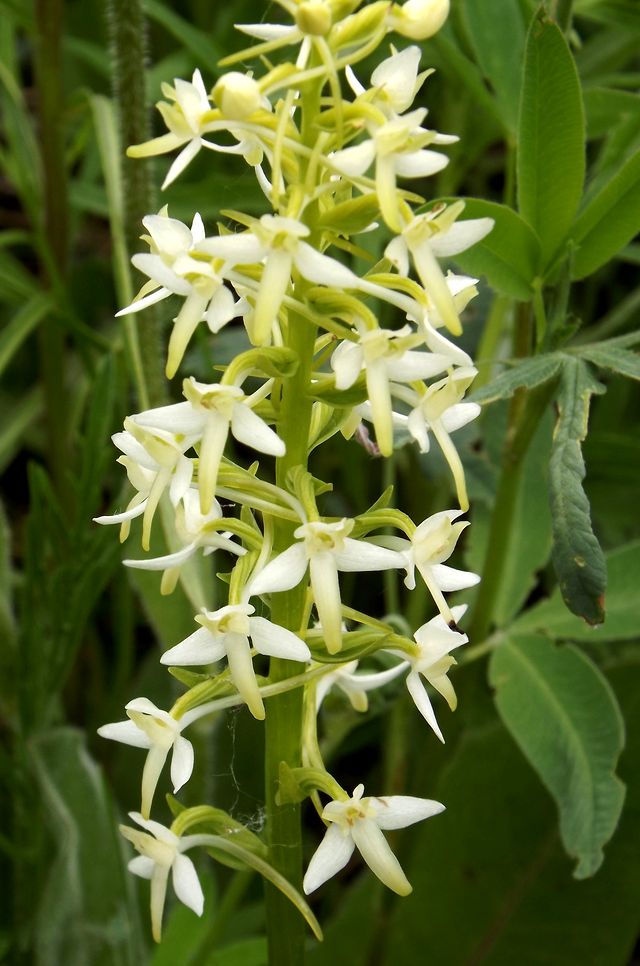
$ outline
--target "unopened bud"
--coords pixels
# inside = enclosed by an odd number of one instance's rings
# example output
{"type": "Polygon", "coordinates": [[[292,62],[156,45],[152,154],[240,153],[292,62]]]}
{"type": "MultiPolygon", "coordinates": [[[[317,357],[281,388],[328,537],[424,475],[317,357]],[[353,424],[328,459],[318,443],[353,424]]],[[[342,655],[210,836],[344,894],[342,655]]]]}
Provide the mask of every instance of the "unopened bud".
{"type": "Polygon", "coordinates": [[[218,81],[212,91],[214,101],[225,117],[235,120],[243,120],[251,115],[261,107],[263,99],[258,83],[252,78],[240,72],[233,71],[223,75],[218,81]]]}
{"type": "Polygon", "coordinates": [[[394,5],[388,21],[390,29],[410,39],[420,41],[425,40],[435,35],[445,23],[449,12],[450,4],[449,0],[408,0],[402,5],[394,5]]]}
{"type": "Polygon", "coordinates": [[[325,36],[330,31],[332,24],[332,16],[331,11],[327,3],[322,0],[305,0],[305,2],[301,3],[296,12],[296,23],[299,29],[305,34],[320,36],[325,36]]]}

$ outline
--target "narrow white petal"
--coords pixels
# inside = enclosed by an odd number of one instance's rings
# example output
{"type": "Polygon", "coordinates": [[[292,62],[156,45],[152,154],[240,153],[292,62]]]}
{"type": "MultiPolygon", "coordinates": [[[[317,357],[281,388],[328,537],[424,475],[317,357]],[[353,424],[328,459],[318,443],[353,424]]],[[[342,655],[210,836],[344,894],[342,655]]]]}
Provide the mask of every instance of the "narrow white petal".
{"type": "Polygon", "coordinates": [[[128,306],[115,313],[115,318],[120,317],[140,311],[168,297],[171,293],[169,288],[161,287],[154,292],[144,297],[137,299],[128,306]]]}
{"type": "Polygon", "coordinates": [[[306,895],[311,893],[346,866],[354,850],[354,843],[350,835],[344,833],[342,829],[335,824],[330,824],[320,845],[312,857],[304,877],[303,888],[306,895]]]}
{"type": "Polygon", "coordinates": [[[152,936],[156,942],[160,942],[161,938],[162,924],[162,919],[166,894],[169,873],[169,869],[157,865],[153,872],[151,882],[151,912],[152,936]]]}
{"type": "Polygon", "coordinates": [[[396,267],[400,275],[405,276],[409,275],[409,254],[407,245],[405,240],[401,235],[397,235],[387,246],[384,253],[386,258],[396,267]]]}
{"type": "Polygon", "coordinates": [[[480,405],[476,403],[459,403],[453,405],[442,414],[441,421],[443,426],[448,434],[466,425],[479,416],[481,409],[480,405]]]}
{"type": "Polygon", "coordinates": [[[204,239],[198,246],[198,251],[224,259],[233,265],[244,264],[252,264],[260,262],[266,254],[266,250],[258,238],[249,232],[245,232],[232,235],[218,236],[204,239]]]}
{"type": "Polygon", "coordinates": [[[451,366],[452,361],[450,356],[427,352],[409,350],[405,352],[397,359],[389,358],[387,365],[390,378],[397,382],[410,382],[424,379],[428,379],[445,371],[451,366]]]}
{"type": "Polygon", "coordinates": [[[292,589],[302,580],[307,569],[307,559],[303,543],[294,544],[271,561],[250,583],[249,587],[251,596],[284,591],[292,589]]]}
{"type": "Polygon", "coordinates": [[[184,496],[190,486],[193,475],[194,464],[191,459],[182,456],[178,461],[170,482],[169,494],[172,505],[175,507],[184,496]]]}
{"type": "Polygon", "coordinates": [[[172,868],[172,881],[174,890],[177,897],[183,904],[195,912],[198,916],[202,916],[204,905],[204,895],[193,862],[185,855],[177,854],[174,860],[172,868]]]}
{"type": "Polygon", "coordinates": [[[393,680],[410,666],[406,661],[403,661],[384,671],[367,674],[368,673],[354,674],[347,679],[349,688],[352,685],[363,691],[371,691],[383,686],[393,680]]]}
{"type": "Polygon", "coordinates": [[[173,747],[171,770],[171,778],[174,793],[177,793],[182,786],[189,780],[193,771],[194,763],[194,751],[192,743],[182,735],[178,735],[175,739],[173,747]]]}
{"type": "Polygon", "coordinates": [[[438,257],[447,257],[463,252],[484,238],[492,229],[494,225],[494,219],[485,218],[456,221],[447,231],[434,236],[430,241],[433,252],[438,257]]]}
{"type": "Polygon", "coordinates": [[[364,356],[361,346],[345,340],[338,345],[331,358],[331,367],[335,374],[336,389],[343,390],[350,388],[356,381],[362,369],[364,356]]]}
{"type": "Polygon", "coordinates": [[[169,751],[156,745],[152,745],[146,757],[142,778],[141,805],[141,812],[144,817],[148,818],[150,814],[154,794],[169,751]]]}
{"type": "Polygon", "coordinates": [[[430,726],[440,741],[444,743],[444,738],[438,723],[428,694],[418,672],[413,671],[409,674],[406,681],[407,687],[417,709],[430,726]]]}
{"type": "Polygon", "coordinates": [[[229,431],[229,421],[222,414],[215,412],[210,412],[207,418],[199,455],[198,472],[198,484],[200,500],[200,510],[202,514],[208,514],[214,502],[218,473],[229,431]]]}
{"type": "Polygon", "coordinates": [[[456,569],[443,564],[436,564],[431,567],[432,574],[438,586],[444,592],[450,592],[465,589],[475,585],[480,582],[480,576],[474,573],[456,569]]]}
{"type": "Polygon", "coordinates": [[[182,360],[185,351],[194,332],[202,318],[209,299],[193,290],[187,298],[174,322],[169,342],[166,369],[166,375],[170,380],[174,376],[182,360]]]}
{"type": "Polygon", "coordinates": [[[206,321],[209,328],[214,334],[218,332],[232,319],[237,315],[236,304],[232,292],[226,286],[221,285],[213,295],[206,313],[206,321]]]}
{"type": "Polygon", "coordinates": [[[373,163],[376,153],[374,140],[370,139],[358,144],[333,153],[330,157],[331,164],[340,172],[348,176],[355,177],[363,175],[373,163]]]}
{"type": "Polygon", "coordinates": [[[129,861],[127,865],[128,870],[139,877],[149,880],[151,879],[155,868],[155,863],[150,857],[139,855],[129,861]]]}
{"type": "Polygon", "coordinates": [[[370,361],[366,367],[366,382],[371,410],[371,415],[375,431],[377,444],[382,455],[388,457],[392,455],[393,449],[393,435],[392,406],[387,363],[385,359],[381,358],[370,361]]]}
{"type": "Polygon", "coordinates": [[[100,516],[92,519],[99,524],[119,524],[123,522],[129,521],[143,514],[147,501],[143,500],[134,506],[125,511],[111,515],[100,516]]]}
{"type": "MultiPolygon", "coordinates": [[[[203,221],[199,212],[196,212],[192,221],[191,231],[194,247],[205,238],[205,230],[203,221]]],[[[206,91],[199,71],[194,72],[194,83],[197,75],[201,86],[201,92],[204,96],[204,100],[206,105],[205,110],[207,109],[208,105],[206,91]]]]}
{"type": "Polygon", "coordinates": [[[387,842],[381,830],[374,820],[365,818],[355,821],[352,832],[353,839],[364,860],[377,877],[390,889],[400,895],[408,895],[412,889],[398,861],[387,842]]]}
{"type": "Polygon", "coordinates": [[[365,541],[348,538],[344,540],[344,551],[333,554],[338,570],[346,572],[365,572],[389,569],[399,569],[405,567],[405,562],[401,554],[395,551],[387,549],[365,541]]]}
{"type": "Polygon", "coordinates": [[[269,252],[264,267],[256,299],[254,312],[247,319],[249,337],[254,345],[264,345],[270,341],[272,327],[278,316],[283,299],[290,281],[293,258],[290,252],[274,249],[269,252]]]}
{"type": "Polygon", "coordinates": [[[322,284],[330,287],[357,288],[359,280],[350,269],[334,259],[317,251],[305,242],[300,242],[297,248],[295,259],[296,266],[304,278],[317,284],[322,284]]]}
{"type": "Polygon", "coordinates": [[[439,814],[445,810],[445,806],[436,801],[410,796],[387,796],[375,799],[376,803],[380,803],[380,807],[375,816],[374,820],[380,829],[390,830],[406,827],[435,815],[439,814]]]}
{"type": "Polygon", "coordinates": [[[120,742],[134,747],[138,747],[148,749],[151,745],[150,739],[132,720],[123,721],[106,724],[97,729],[97,733],[104,738],[120,742]]]}
{"type": "Polygon", "coordinates": [[[260,452],[275,456],[283,456],[286,450],[284,442],[280,438],[247,404],[238,404],[233,407],[231,429],[233,436],[240,442],[260,452]]]}
{"type": "Polygon", "coordinates": [[[300,36],[300,32],[297,28],[285,25],[256,23],[257,24],[235,24],[236,29],[247,35],[263,41],[288,40],[292,43],[296,41],[300,36]]]}
{"type": "Polygon", "coordinates": [[[160,557],[145,559],[134,559],[124,560],[123,564],[134,569],[150,570],[154,571],[165,570],[180,566],[195,553],[198,547],[198,542],[195,541],[174,553],[160,557]]]}
{"type": "Polygon", "coordinates": [[[177,219],[161,214],[151,214],[144,217],[142,221],[143,225],[148,232],[156,246],[163,254],[174,257],[191,248],[193,240],[192,233],[186,225],[177,219]]]}
{"type": "Polygon", "coordinates": [[[149,699],[145,697],[139,697],[133,699],[127,703],[125,707],[127,711],[131,710],[165,719],[166,717],[170,717],[167,712],[159,708],[149,699]]]}
{"type": "Polygon", "coordinates": [[[163,665],[182,666],[200,666],[218,661],[226,654],[222,638],[215,638],[207,628],[201,627],[179,643],[164,653],[160,660],[163,665]]]}
{"type": "Polygon", "coordinates": [[[395,162],[396,175],[403,177],[428,177],[443,169],[449,163],[449,159],[444,155],[438,152],[427,150],[414,151],[398,155],[395,162]]]}
{"type": "Polygon", "coordinates": [[[341,600],[336,555],[330,552],[320,552],[312,555],[309,562],[310,566],[310,577],[314,600],[327,649],[332,654],[337,653],[342,647],[342,621],[341,600]]]}
{"type": "Polygon", "coordinates": [[[248,638],[243,635],[236,633],[230,633],[225,636],[226,651],[231,678],[239,693],[246,703],[252,715],[259,720],[263,720],[265,716],[264,705],[260,694],[253,667],[248,638]]]}
{"type": "Polygon", "coordinates": [[[160,256],[149,253],[137,253],[132,256],[132,264],[151,279],[174,294],[185,296],[189,295],[191,291],[191,284],[177,275],[163,262],[160,256]]]}
{"type": "Polygon", "coordinates": [[[310,657],[310,651],[306,644],[296,635],[291,631],[261,617],[250,617],[249,622],[251,639],[254,647],[260,654],[298,661],[308,661],[310,657]]]}
{"type": "Polygon", "coordinates": [[[189,142],[173,161],[161,186],[161,190],[166,189],[179,176],[198,153],[202,145],[199,136],[189,142]]]}

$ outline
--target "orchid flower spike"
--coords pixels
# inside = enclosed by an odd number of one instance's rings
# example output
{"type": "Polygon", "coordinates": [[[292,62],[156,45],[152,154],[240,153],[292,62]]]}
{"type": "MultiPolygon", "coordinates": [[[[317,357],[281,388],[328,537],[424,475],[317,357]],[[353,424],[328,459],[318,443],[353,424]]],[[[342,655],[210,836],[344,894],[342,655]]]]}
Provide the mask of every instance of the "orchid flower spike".
{"type": "Polygon", "coordinates": [[[171,778],[175,794],[191,777],[194,763],[194,751],[191,742],[182,736],[181,731],[184,725],[169,713],[160,709],[147,698],[139,697],[126,704],[128,720],[106,724],[98,728],[98,734],[102,737],[136,747],[147,748],[148,752],[143,771],[141,812],[145,819],[149,817],[156,786],[168,755],[172,749],[171,778]]]}
{"type": "Polygon", "coordinates": [[[384,836],[382,831],[406,827],[442,812],[445,808],[440,802],[409,796],[363,797],[364,787],[361,783],[355,789],[352,798],[328,803],[321,814],[328,826],[324,838],[311,860],[303,881],[304,893],[309,894],[342,869],[347,864],[356,846],[370,869],[386,886],[399,895],[408,895],[412,888],[384,836]]]}
{"type": "Polygon", "coordinates": [[[120,830],[122,835],[131,842],[140,854],[128,863],[129,872],[151,881],[151,912],[152,934],[155,941],[160,943],[163,913],[169,876],[171,872],[173,888],[178,899],[199,916],[203,914],[204,896],[193,862],[183,854],[198,843],[193,836],[180,837],[158,822],[146,819],[140,813],[130,812],[130,818],[145,831],[121,825],[120,830]]]}
{"type": "Polygon", "coordinates": [[[215,611],[204,610],[195,619],[201,627],[184,640],[163,654],[161,664],[178,666],[205,665],[227,658],[231,679],[254,717],[261,720],[266,716],[252,663],[251,646],[260,654],[290,660],[305,662],[310,659],[310,652],[306,644],[292,632],[262,617],[254,616],[255,608],[248,604],[236,604],[223,607],[215,611]]]}
{"type": "Polygon", "coordinates": [[[369,701],[368,692],[378,689],[397,677],[405,670],[408,665],[405,660],[383,671],[366,673],[355,673],[359,662],[355,660],[338,666],[335,670],[321,677],[315,685],[316,710],[319,710],[328,693],[335,687],[342,691],[348,698],[354,710],[364,713],[368,710],[369,701]]]}
{"type": "Polygon", "coordinates": [[[344,519],[337,523],[309,522],[297,528],[293,535],[299,540],[267,564],[247,586],[247,592],[253,596],[289,590],[298,585],[309,568],[313,596],[329,653],[337,653],[342,645],[342,626],[341,601],[338,572],[366,572],[405,567],[401,554],[367,542],[348,538],[354,524],[354,520],[344,519]]]}

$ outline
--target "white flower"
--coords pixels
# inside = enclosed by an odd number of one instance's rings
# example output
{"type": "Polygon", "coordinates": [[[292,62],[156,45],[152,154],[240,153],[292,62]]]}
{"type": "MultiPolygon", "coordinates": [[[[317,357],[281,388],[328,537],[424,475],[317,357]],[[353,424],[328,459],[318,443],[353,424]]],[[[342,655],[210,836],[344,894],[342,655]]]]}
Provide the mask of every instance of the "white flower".
{"type": "Polygon", "coordinates": [[[212,95],[216,104],[224,116],[232,120],[242,121],[249,117],[262,107],[270,108],[268,100],[262,95],[259,85],[255,79],[248,75],[237,71],[232,71],[222,75],[218,80],[212,91],[212,95]]]}
{"type": "Polygon", "coordinates": [[[195,620],[202,626],[183,641],[164,653],[161,659],[162,664],[184,666],[209,664],[227,657],[231,679],[255,718],[264,719],[265,711],[253,668],[251,652],[251,643],[257,653],[295,661],[309,661],[310,653],[306,644],[290,631],[254,614],[254,607],[247,604],[227,605],[213,612],[204,610],[195,620]]]}
{"type": "MultiPolygon", "coordinates": [[[[460,401],[478,372],[474,367],[463,367],[451,373],[445,378],[430,386],[422,394],[414,393],[414,407],[407,418],[407,427],[411,435],[417,442],[422,453],[429,452],[429,431],[433,433],[452,472],[461,509],[465,512],[469,506],[463,466],[457,451],[450,438],[451,433],[466,425],[480,414],[481,408],[477,403],[460,401]]],[[[409,399],[409,395],[403,392],[401,398],[409,399]]],[[[398,388],[394,387],[394,392],[399,395],[398,388]]]]}
{"type": "Polygon", "coordinates": [[[376,166],[375,176],[377,197],[384,220],[394,231],[402,232],[403,223],[398,207],[397,177],[426,177],[438,172],[448,164],[448,158],[440,153],[424,148],[425,143],[450,143],[456,139],[425,130],[420,126],[426,114],[426,109],[421,108],[408,114],[393,117],[378,126],[369,125],[371,138],[330,155],[331,164],[338,171],[349,177],[363,176],[375,160],[376,166]]]}
{"type": "Polygon", "coordinates": [[[205,133],[209,113],[211,109],[206,90],[199,69],[193,73],[191,82],[175,78],[173,87],[166,83],[162,85],[162,92],[168,101],[161,101],[156,105],[168,129],[169,133],[144,143],[130,147],[127,152],[132,157],[143,157],[167,153],[182,145],[186,145],[173,162],[162,185],[163,190],[174,181],[196,155],[205,143],[201,135],[205,133]]]}
{"type": "Polygon", "coordinates": [[[407,666],[406,661],[380,672],[362,673],[355,673],[359,662],[355,660],[339,666],[333,671],[321,677],[316,685],[316,710],[319,710],[322,703],[331,689],[335,686],[346,694],[354,710],[361,712],[366,712],[368,708],[368,692],[383,686],[390,681],[396,678],[407,666]]]}
{"type": "Polygon", "coordinates": [[[181,733],[184,724],[167,712],[158,708],[148,698],[140,697],[129,702],[125,707],[129,720],[102,725],[97,732],[102,737],[129,745],[148,749],[142,779],[142,794],[141,813],[148,818],[157,784],[168,754],[172,749],[171,777],[174,794],[186,783],[192,774],[194,762],[193,745],[181,733]]]}
{"type": "MultiPolygon", "coordinates": [[[[444,697],[452,711],[457,707],[457,699],[453,687],[447,676],[449,668],[456,663],[454,658],[448,656],[450,651],[468,642],[467,635],[449,628],[440,613],[419,628],[414,635],[416,650],[414,655],[408,655],[404,650],[400,655],[410,662],[411,669],[406,680],[407,687],[417,708],[438,737],[444,743],[444,738],[438,725],[428,693],[421,679],[421,674],[430,685],[444,697]]],[[[456,623],[466,611],[466,604],[452,608],[451,612],[456,623]]]]}
{"type": "Polygon", "coordinates": [[[271,337],[271,331],[291,279],[294,266],[302,277],[314,283],[341,288],[356,288],[358,283],[357,277],[341,263],[317,251],[303,240],[310,234],[310,229],[297,219],[264,214],[254,226],[253,231],[207,239],[200,246],[200,250],[224,260],[231,265],[246,265],[264,262],[259,288],[255,300],[255,308],[245,321],[250,339],[256,345],[268,344],[271,337]]]}
{"type": "Polygon", "coordinates": [[[195,490],[191,489],[185,493],[182,502],[176,507],[175,526],[178,537],[183,545],[178,551],[160,557],[144,559],[127,559],[123,561],[124,565],[137,569],[160,571],[165,571],[161,588],[163,594],[171,593],[175,586],[181,566],[201,548],[206,556],[219,549],[241,556],[245,554],[246,550],[230,538],[230,534],[224,532],[224,520],[219,503],[215,499],[208,514],[202,514],[199,508],[199,496],[195,490]]]}
{"type": "Polygon", "coordinates": [[[128,868],[134,874],[151,881],[151,915],[153,939],[160,943],[162,919],[169,875],[171,871],[174,892],[179,900],[198,915],[202,915],[204,904],[204,895],[193,862],[182,853],[198,843],[197,837],[191,836],[178,837],[169,829],[157,822],[145,818],[138,813],[131,812],[129,817],[146,831],[120,825],[121,834],[131,842],[140,854],[128,863],[128,868]]]}
{"type": "Polygon", "coordinates": [[[131,305],[119,311],[117,317],[139,311],[173,294],[185,297],[184,304],[175,320],[169,343],[166,371],[167,378],[172,378],[180,364],[186,348],[198,324],[205,319],[210,330],[216,334],[228,321],[246,312],[246,303],[242,300],[236,301],[232,292],[224,283],[223,263],[202,254],[201,244],[206,236],[200,214],[195,214],[191,229],[178,220],[168,217],[166,206],[156,215],[145,216],[143,223],[149,234],[143,237],[150,245],[150,253],[137,253],[132,258],[133,265],[150,278],[131,305]]]}
{"type": "Polygon", "coordinates": [[[303,882],[304,893],[309,894],[342,869],[347,864],[356,846],[370,869],[390,889],[400,895],[407,895],[413,890],[381,831],[405,827],[442,812],[445,806],[435,801],[409,796],[363,797],[364,787],[361,783],[355,790],[351,799],[328,802],[321,816],[329,824],[324,838],[311,860],[303,882]]]}
{"type": "Polygon", "coordinates": [[[447,18],[450,5],[449,0],[408,0],[403,5],[393,4],[387,19],[388,29],[414,40],[422,41],[430,38],[440,30],[447,18]]]}
{"type": "Polygon", "coordinates": [[[145,550],[149,549],[150,534],[153,518],[162,494],[168,488],[171,502],[175,507],[186,493],[191,483],[193,472],[193,462],[183,454],[193,445],[198,437],[185,435],[179,438],[171,432],[160,430],[148,430],[138,425],[137,418],[145,414],[138,414],[125,419],[125,432],[114,434],[111,439],[124,455],[116,460],[126,467],[129,480],[138,492],[123,513],[95,518],[95,522],[102,524],[123,524],[122,540],[128,533],[128,525],[133,518],[143,514],[142,545],[145,550]]]}
{"type": "Polygon", "coordinates": [[[335,653],[340,650],[342,642],[341,602],[338,572],[365,572],[404,567],[402,555],[366,541],[350,539],[348,535],[354,527],[354,520],[345,519],[336,523],[311,522],[302,525],[293,534],[299,541],[273,559],[248,585],[247,593],[258,595],[289,590],[300,584],[309,566],[312,591],[328,652],[335,653]]]}
{"type": "Polygon", "coordinates": [[[457,202],[446,207],[438,206],[425,214],[417,215],[386,248],[385,255],[397,268],[401,275],[407,275],[409,268],[409,253],[411,253],[417,273],[427,293],[447,328],[455,335],[462,334],[457,308],[437,259],[457,254],[471,247],[487,235],[493,228],[494,220],[490,218],[470,219],[461,222],[455,221],[464,208],[464,202],[457,202]]]}
{"type": "Polygon", "coordinates": [[[338,345],[331,358],[331,366],[336,375],[336,387],[341,390],[349,388],[356,380],[361,370],[365,369],[368,396],[379,449],[383,456],[390,456],[393,450],[393,434],[390,380],[397,382],[410,382],[434,376],[446,370],[451,364],[451,355],[414,351],[414,347],[424,342],[423,336],[415,334],[408,325],[397,331],[378,329],[366,331],[361,334],[359,343],[345,341],[338,345]]]}

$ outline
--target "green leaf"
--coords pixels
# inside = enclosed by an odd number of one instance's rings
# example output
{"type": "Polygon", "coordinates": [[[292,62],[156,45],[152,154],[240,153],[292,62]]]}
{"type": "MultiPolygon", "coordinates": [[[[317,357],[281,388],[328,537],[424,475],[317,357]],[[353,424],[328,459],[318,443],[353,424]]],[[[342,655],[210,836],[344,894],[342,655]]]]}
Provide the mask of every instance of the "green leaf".
{"type": "Polygon", "coordinates": [[[38,292],[22,307],[4,327],[0,336],[0,375],[3,373],[22,344],[35,329],[51,307],[51,298],[48,294],[38,292]]]}
{"type": "Polygon", "coordinates": [[[577,247],[572,264],[572,277],[579,279],[590,275],[620,251],[637,233],[640,222],[640,152],[637,152],[611,177],[587,203],[576,220],[570,236],[577,247]]]}
{"type": "Polygon", "coordinates": [[[605,622],[597,627],[591,627],[566,610],[559,589],[548,599],[538,604],[520,617],[513,626],[513,633],[540,631],[554,638],[589,642],[595,644],[637,638],[640,625],[640,597],[637,592],[638,576],[640,572],[640,541],[635,541],[607,554],[605,558],[608,576],[607,609],[605,622]]]}
{"type": "Polygon", "coordinates": [[[116,820],[101,774],[87,753],[83,734],[71,728],[61,727],[39,736],[29,744],[45,821],[54,844],[53,854],[49,856],[46,884],[37,906],[36,962],[41,966],[134,966],[144,961],[141,934],[130,878],[125,869],[121,842],[117,832],[116,820]]]}
{"type": "Polygon", "coordinates": [[[517,122],[519,96],[525,40],[525,23],[519,5],[498,0],[485,0],[480,4],[475,0],[465,0],[462,11],[468,27],[469,40],[483,73],[495,91],[503,115],[510,129],[515,132],[517,122]]]}
{"type": "Polygon", "coordinates": [[[594,664],[579,650],[571,645],[559,648],[543,637],[531,635],[507,639],[492,653],[489,672],[490,683],[496,689],[495,702],[504,723],[556,802],[559,811],[561,836],[566,851],[579,861],[573,875],[578,879],[594,875],[603,861],[603,847],[610,839],[618,823],[624,799],[624,785],[614,773],[624,742],[624,725],[616,699],[607,682],[594,664]]]}
{"type": "Polygon", "coordinates": [[[485,276],[490,284],[497,292],[518,300],[527,301],[531,298],[533,280],[539,270],[540,244],[534,233],[521,216],[505,205],[473,198],[465,198],[464,218],[491,217],[496,223],[488,235],[470,249],[454,257],[455,262],[468,274],[485,276]]]}
{"type": "Polygon", "coordinates": [[[592,530],[589,503],[581,485],[586,472],[580,445],[586,435],[591,394],[604,392],[604,388],[595,378],[587,364],[579,360],[567,358],[562,369],[562,375],[556,401],[558,412],[549,470],[549,482],[554,541],[552,556],[562,595],[568,608],[591,624],[601,623],[604,619],[604,596],[606,585],[606,568],[602,551],[592,530]]]}
{"type": "MultiPolygon", "coordinates": [[[[640,886],[640,838],[637,834],[640,784],[636,779],[640,748],[640,667],[617,668],[611,679],[627,721],[629,740],[621,760],[621,775],[630,783],[620,825],[607,849],[606,860],[596,877],[578,882],[569,876],[569,862],[559,846],[553,803],[503,727],[494,719],[478,728],[464,694],[465,682],[456,685],[462,699],[456,717],[464,715],[462,739],[453,749],[447,740],[445,768],[434,780],[432,755],[426,756],[422,780],[411,788],[411,793],[446,802],[446,813],[402,833],[404,853],[399,856],[415,891],[393,905],[377,943],[386,942],[386,954],[379,957],[385,966],[414,966],[428,949],[428,961],[439,966],[586,966],[627,966],[632,960],[638,925],[637,897],[640,886]]],[[[367,919],[354,917],[342,929],[346,938],[367,933],[367,919]]],[[[327,964],[342,962],[339,949],[327,964]]],[[[478,687],[466,697],[480,699],[478,687]]],[[[463,675],[473,674],[470,666],[463,675]]]]}
{"type": "Polygon", "coordinates": [[[267,966],[268,958],[267,939],[260,937],[254,937],[238,940],[216,950],[214,960],[210,961],[212,966],[267,966]]]}
{"type": "Polygon", "coordinates": [[[527,38],[520,112],[517,162],[518,204],[521,215],[540,237],[543,265],[547,266],[571,228],[582,194],[585,170],[584,119],[579,79],[573,59],[561,30],[543,12],[534,18],[527,38]]]}
{"type": "Polygon", "coordinates": [[[524,359],[496,377],[488,384],[470,395],[470,400],[484,404],[500,399],[509,398],[520,388],[531,389],[552,379],[558,372],[562,363],[562,356],[558,354],[547,354],[524,359]]]}
{"type": "Polygon", "coordinates": [[[486,120],[491,119],[500,132],[508,133],[508,128],[499,106],[489,92],[483,82],[481,74],[476,65],[466,56],[462,53],[458,45],[449,39],[446,29],[432,38],[430,42],[442,63],[446,64],[451,76],[457,80],[466,90],[470,98],[483,114],[486,120]]]}
{"type": "Polygon", "coordinates": [[[640,354],[606,343],[590,345],[580,351],[580,355],[600,368],[610,369],[619,374],[640,381],[640,354]]]}

